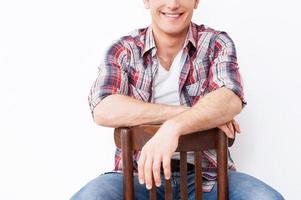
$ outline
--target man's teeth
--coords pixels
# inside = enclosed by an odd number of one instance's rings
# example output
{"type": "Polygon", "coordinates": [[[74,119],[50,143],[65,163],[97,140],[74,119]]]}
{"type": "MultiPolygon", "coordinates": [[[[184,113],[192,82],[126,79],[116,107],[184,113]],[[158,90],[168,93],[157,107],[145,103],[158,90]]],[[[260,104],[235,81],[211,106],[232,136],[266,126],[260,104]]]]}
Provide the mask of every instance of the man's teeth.
{"type": "Polygon", "coordinates": [[[164,15],[168,17],[176,18],[180,16],[180,14],[171,14],[165,13],[164,15]]]}

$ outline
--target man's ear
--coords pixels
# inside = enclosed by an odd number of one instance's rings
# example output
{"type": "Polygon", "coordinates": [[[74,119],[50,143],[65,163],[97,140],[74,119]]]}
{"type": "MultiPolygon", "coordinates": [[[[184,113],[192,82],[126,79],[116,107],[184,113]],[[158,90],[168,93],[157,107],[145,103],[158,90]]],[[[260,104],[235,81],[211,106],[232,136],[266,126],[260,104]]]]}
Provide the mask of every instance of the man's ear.
{"type": "Polygon", "coordinates": [[[147,10],[148,9],[150,8],[149,1],[150,0],[143,0],[144,4],[144,6],[147,10]]]}
{"type": "Polygon", "coordinates": [[[199,0],[195,0],[194,10],[195,9],[197,9],[199,4],[199,0]]]}

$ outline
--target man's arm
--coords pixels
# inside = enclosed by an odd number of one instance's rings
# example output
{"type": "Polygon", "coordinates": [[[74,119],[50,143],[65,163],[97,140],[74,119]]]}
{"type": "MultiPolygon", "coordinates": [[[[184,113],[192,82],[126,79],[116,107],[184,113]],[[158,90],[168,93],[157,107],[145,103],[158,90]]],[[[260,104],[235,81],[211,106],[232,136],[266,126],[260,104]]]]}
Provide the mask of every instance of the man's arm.
{"type": "Polygon", "coordinates": [[[175,127],[178,136],[198,131],[206,130],[217,127],[230,121],[237,115],[241,112],[242,108],[242,102],[240,98],[236,94],[230,90],[224,87],[222,87],[210,93],[203,98],[198,101],[192,108],[185,112],[179,115],[174,117],[167,122],[171,124],[175,127]]]}
{"type": "Polygon", "coordinates": [[[161,124],[167,120],[172,118],[189,109],[188,107],[184,106],[178,106],[158,104],[147,103],[124,95],[115,94],[107,97],[102,100],[95,108],[93,112],[94,119],[97,124],[102,126],[113,127],[132,126],[144,124],[161,124]]]}

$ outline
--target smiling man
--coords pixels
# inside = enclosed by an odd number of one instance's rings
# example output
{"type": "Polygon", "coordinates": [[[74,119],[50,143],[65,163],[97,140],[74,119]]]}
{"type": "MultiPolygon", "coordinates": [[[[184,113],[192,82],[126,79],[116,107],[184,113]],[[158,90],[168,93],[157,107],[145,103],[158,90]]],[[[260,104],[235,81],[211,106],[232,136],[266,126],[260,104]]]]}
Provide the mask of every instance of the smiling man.
{"type": "MultiPolygon", "coordinates": [[[[132,126],[144,124],[162,124],[156,134],[146,143],[141,152],[134,152],[134,166],[137,173],[134,178],[135,195],[136,199],[148,199],[148,190],[152,185],[152,174],[156,185],[159,199],[164,199],[163,179],[173,179],[172,184],[174,199],[179,199],[179,186],[178,155],[174,153],[177,147],[179,137],[192,132],[217,127],[223,130],[228,137],[233,138],[236,132],[240,132],[239,125],[233,120],[245,104],[242,85],[233,42],[225,32],[214,30],[203,25],[198,25],[191,22],[193,11],[199,4],[199,0],[144,0],[145,7],[150,10],[152,21],[149,27],[136,30],[130,34],[121,38],[110,46],[100,67],[98,76],[92,87],[89,98],[91,108],[95,122],[100,125],[110,127],[132,126]]],[[[115,167],[113,171],[101,175],[90,182],[71,198],[75,200],[123,199],[122,178],[122,163],[121,150],[117,148],[115,158],[115,167]]],[[[229,199],[258,199],[266,200],[284,199],[279,193],[263,182],[249,175],[237,171],[229,153],[229,199]]],[[[216,154],[214,150],[204,151],[202,164],[203,172],[203,199],[217,199],[216,172],[216,154]]],[[[194,161],[192,156],[188,154],[188,161],[189,199],[194,199],[194,161]]]]}

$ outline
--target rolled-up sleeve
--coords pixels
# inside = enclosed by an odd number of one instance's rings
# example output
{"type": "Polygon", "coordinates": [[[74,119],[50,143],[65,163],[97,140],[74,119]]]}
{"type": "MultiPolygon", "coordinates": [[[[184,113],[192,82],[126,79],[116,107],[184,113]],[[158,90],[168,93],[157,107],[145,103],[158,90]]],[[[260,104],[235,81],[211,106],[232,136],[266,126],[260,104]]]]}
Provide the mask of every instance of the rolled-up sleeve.
{"type": "Polygon", "coordinates": [[[243,108],[247,104],[244,95],[243,83],[241,77],[238,66],[235,46],[231,38],[224,32],[220,32],[217,36],[214,41],[213,45],[213,49],[212,60],[209,72],[209,92],[217,89],[223,87],[227,88],[234,92],[242,101],[243,108]]]}
{"type": "Polygon", "coordinates": [[[127,51],[123,44],[119,40],[112,45],[108,48],[100,65],[98,68],[98,75],[91,88],[88,98],[90,108],[92,112],[98,103],[106,97],[113,94],[119,94],[128,95],[128,79],[126,70],[128,59],[127,51]]]}

